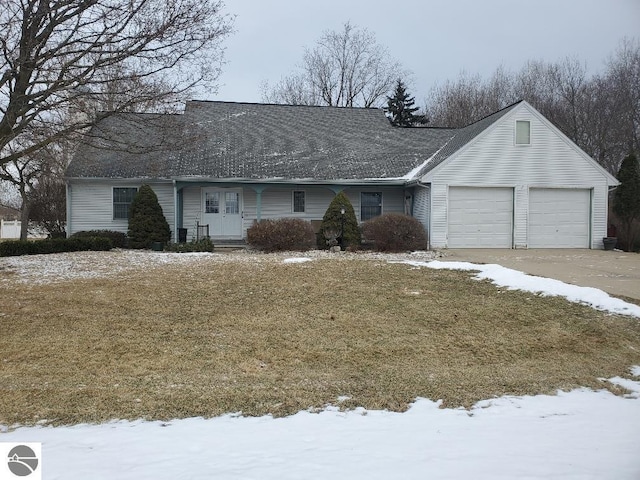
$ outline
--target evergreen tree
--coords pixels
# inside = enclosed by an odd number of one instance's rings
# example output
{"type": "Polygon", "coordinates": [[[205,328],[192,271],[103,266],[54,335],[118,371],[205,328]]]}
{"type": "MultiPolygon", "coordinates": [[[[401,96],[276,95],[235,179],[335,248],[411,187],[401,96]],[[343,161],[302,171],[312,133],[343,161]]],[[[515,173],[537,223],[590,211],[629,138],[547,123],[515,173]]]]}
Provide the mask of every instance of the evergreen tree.
{"type": "Polygon", "coordinates": [[[327,248],[330,246],[327,242],[328,238],[333,238],[346,249],[348,246],[359,247],[361,242],[361,235],[356,216],[352,205],[347,196],[343,192],[339,192],[332,200],[325,213],[322,221],[318,238],[318,244],[319,248],[327,248]],[[341,212],[344,207],[344,216],[341,212]]]}
{"type": "Polygon", "coordinates": [[[428,123],[424,115],[414,115],[414,112],[418,111],[419,107],[414,107],[415,99],[408,93],[404,84],[399,78],[396,84],[393,96],[387,98],[387,105],[386,112],[389,114],[391,123],[395,126],[410,127],[419,124],[428,123]]]}
{"type": "Polygon", "coordinates": [[[130,206],[129,215],[129,228],[128,232],[129,242],[129,247],[141,249],[150,248],[153,242],[160,242],[165,243],[169,241],[171,237],[171,231],[155,193],[149,185],[142,185],[135,196],[130,206]]]}
{"type": "Polygon", "coordinates": [[[634,244],[634,222],[640,219],[640,164],[635,156],[632,152],[623,160],[617,176],[620,184],[615,191],[613,207],[614,212],[623,224],[624,229],[627,242],[627,250],[632,251],[634,244]]]}

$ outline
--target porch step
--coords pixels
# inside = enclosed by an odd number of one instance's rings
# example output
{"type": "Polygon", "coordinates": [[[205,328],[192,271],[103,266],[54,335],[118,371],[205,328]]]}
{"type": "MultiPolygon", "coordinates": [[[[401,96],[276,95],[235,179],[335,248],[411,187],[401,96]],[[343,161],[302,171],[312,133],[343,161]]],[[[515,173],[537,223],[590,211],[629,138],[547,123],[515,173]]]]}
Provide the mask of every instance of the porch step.
{"type": "Polygon", "coordinates": [[[215,250],[227,250],[246,249],[248,246],[245,240],[213,240],[215,250]]]}

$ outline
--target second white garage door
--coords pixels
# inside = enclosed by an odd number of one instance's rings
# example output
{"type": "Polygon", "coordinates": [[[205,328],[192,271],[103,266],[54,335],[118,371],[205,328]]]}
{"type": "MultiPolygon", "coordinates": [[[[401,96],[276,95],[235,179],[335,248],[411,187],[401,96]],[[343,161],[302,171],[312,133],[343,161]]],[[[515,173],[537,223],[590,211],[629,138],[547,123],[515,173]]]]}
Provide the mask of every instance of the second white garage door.
{"type": "Polygon", "coordinates": [[[513,189],[506,188],[449,187],[448,242],[448,248],[511,248],[513,240],[513,189]]]}
{"type": "Polygon", "coordinates": [[[590,190],[584,189],[530,189],[529,194],[528,248],[589,248],[590,228],[590,190]]]}

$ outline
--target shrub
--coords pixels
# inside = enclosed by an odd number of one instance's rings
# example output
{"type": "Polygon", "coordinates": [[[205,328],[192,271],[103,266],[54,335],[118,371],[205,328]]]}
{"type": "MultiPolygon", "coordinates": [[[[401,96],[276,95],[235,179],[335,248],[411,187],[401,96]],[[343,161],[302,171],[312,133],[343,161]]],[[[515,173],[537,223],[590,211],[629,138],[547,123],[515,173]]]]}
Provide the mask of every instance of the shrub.
{"type": "Polygon", "coordinates": [[[315,241],[315,234],[311,223],[305,220],[292,218],[284,218],[275,220],[263,220],[252,225],[247,232],[247,242],[253,247],[259,250],[268,252],[293,250],[298,251],[304,251],[313,248],[315,241]]]}
{"type": "Polygon", "coordinates": [[[340,192],[333,198],[324,215],[317,238],[318,247],[322,249],[326,249],[330,246],[327,241],[327,236],[332,236],[331,233],[336,234],[338,243],[342,240],[343,246],[346,247],[359,248],[361,241],[361,234],[352,204],[344,193],[340,192]],[[345,215],[340,214],[343,207],[345,211],[345,215]],[[341,231],[344,224],[344,232],[341,231]]]}
{"type": "Polygon", "coordinates": [[[113,243],[109,238],[101,237],[88,237],[84,238],[54,239],[49,239],[34,241],[26,241],[20,240],[0,242],[0,257],[40,254],[46,254],[79,251],[107,251],[113,249],[113,243]]]}
{"type": "Polygon", "coordinates": [[[394,252],[427,249],[427,236],[424,228],[420,222],[413,217],[405,215],[393,213],[387,213],[369,220],[363,224],[363,234],[366,239],[372,241],[374,250],[394,252]]]}
{"type": "Polygon", "coordinates": [[[214,244],[210,238],[204,238],[197,241],[195,240],[190,242],[180,243],[175,243],[171,242],[166,246],[165,251],[180,253],[197,252],[214,252],[214,244]]]}
{"type": "Polygon", "coordinates": [[[107,230],[91,230],[89,231],[82,231],[74,233],[70,238],[79,238],[96,237],[109,238],[115,248],[126,248],[127,244],[127,235],[122,232],[107,230]]]}
{"type": "Polygon", "coordinates": [[[129,241],[128,246],[131,248],[141,249],[150,248],[153,242],[159,242],[166,244],[171,239],[171,231],[155,193],[149,185],[142,185],[136,194],[130,206],[129,215],[129,229],[128,233],[129,241]]]}

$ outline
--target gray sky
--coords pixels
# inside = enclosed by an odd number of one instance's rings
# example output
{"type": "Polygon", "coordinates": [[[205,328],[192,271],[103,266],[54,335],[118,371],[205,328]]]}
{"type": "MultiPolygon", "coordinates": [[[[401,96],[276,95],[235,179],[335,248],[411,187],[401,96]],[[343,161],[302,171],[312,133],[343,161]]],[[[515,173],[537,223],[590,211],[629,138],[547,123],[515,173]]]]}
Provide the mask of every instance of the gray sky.
{"type": "Polygon", "coordinates": [[[558,61],[567,56],[576,56],[586,63],[591,72],[601,71],[608,56],[614,52],[623,36],[640,38],[640,0],[408,0],[392,2],[377,0],[225,0],[227,13],[236,14],[235,33],[226,40],[226,64],[223,69],[218,93],[199,97],[204,99],[245,102],[261,102],[260,84],[264,79],[274,84],[282,77],[292,72],[301,61],[305,47],[313,47],[325,30],[341,30],[343,22],[349,21],[374,33],[379,44],[387,48],[392,57],[413,73],[408,83],[417,103],[422,106],[428,91],[438,82],[457,78],[462,70],[487,77],[500,65],[517,72],[528,60],[558,61]]]}

